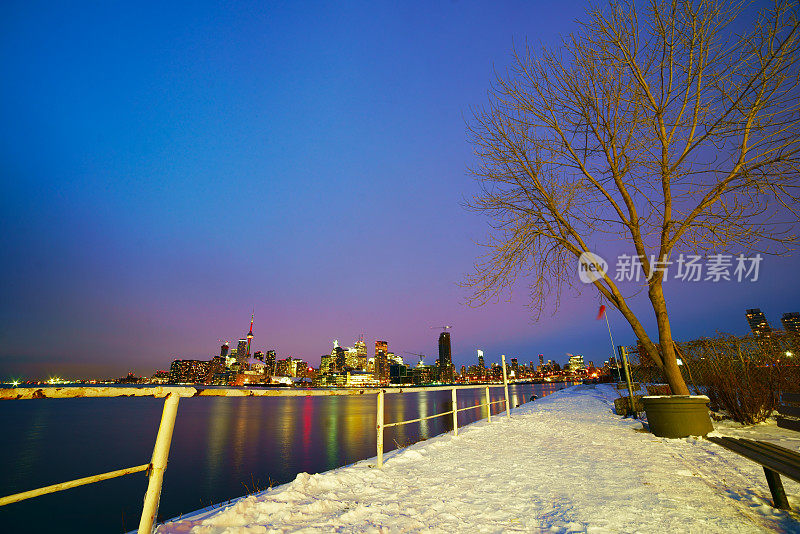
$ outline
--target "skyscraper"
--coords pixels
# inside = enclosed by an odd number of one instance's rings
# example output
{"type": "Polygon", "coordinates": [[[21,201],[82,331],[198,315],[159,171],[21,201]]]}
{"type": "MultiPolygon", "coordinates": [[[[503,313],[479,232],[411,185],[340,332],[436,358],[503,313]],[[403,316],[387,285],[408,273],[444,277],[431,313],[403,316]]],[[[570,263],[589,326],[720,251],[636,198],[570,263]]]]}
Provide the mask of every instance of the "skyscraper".
{"type": "Polygon", "coordinates": [[[450,333],[445,331],[445,332],[440,333],[438,342],[439,350],[438,366],[439,370],[440,381],[446,383],[452,383],[454,379],[453,374],[451,351],[451,344],[450,333]]]}
{"type": "Polygon", "coordinates": [[[745,310],[748,323],[754,335],[758,338],[769,338],[772,331],[764,313],[759,308],[745,310]]]}
{"type": "Polygon", "coordinates": [[[363,338],[363,334],[361,334],[358,341],[354,345],[357,355],[357,363],[356,367],[362,370],[366,370],[368,357],[366,344],[363,338]]]}
{"type": "Polygon", "coordinates": [[[275,374],[276,358],[276,350],[268,350],[266,353],[264,362],[268,374],[273,375],[275,374]]]}
{"type": "Polygon", "coordinates": [[[785,330],[792,333],[800,334],[800,313],[796,312],[789,313],[783,313],[781,320],[785,330]]]}
{"type": "Polygon", "coordinates": [[[569,361],[566,367],[572,372],[577,372],[575,371],[581,370],[585,368],[584,360],[581,354],[570,355],[569,361]]]}
{"type": "Polygon", "coordinates": [[[236,352],[236,360],[241,365],[241,369],[245,369],[248,357],[247,350],[247,346],[248,342],[247,339],[239,339],[238,342],[236,352]]]}
{"type": "Polygon", "coordinates": [[[374,371],[373,369],[374,377],[378,380],[386,380],[389,376],[389,366],[387,357],[388,351],[388,342],[386,341],[376,340],[375,345],[375,354],[374,371]]]}
{"type": "Polygon", "coordinates": [[[220,352],[220,357],[224,359],[228,356],[230,350],[229,346],[229,342],[225,341],[221,347],[220,352]]]}
{"type": "Polygon", "coordinates": [[[337,366],[337,349],[340,349],[338,339],[334,339],[332,349],[330,353],[321,357],[320,370],[323,373],[336,373],[341,371],[337,366]]]}
{"type": "Polygon", "coordinates": [[[345,372],[346,368],[346,353],[344,349],[340,346],[336,346],[334,349],[335,364],[336,372],[341,373],[345,372]]]}
{"type": "Polygon", "coordinates": [[[485,369],[484,353],[481,349],[477,349],[478,362],[478,366],[482,369],[485,369]]]}

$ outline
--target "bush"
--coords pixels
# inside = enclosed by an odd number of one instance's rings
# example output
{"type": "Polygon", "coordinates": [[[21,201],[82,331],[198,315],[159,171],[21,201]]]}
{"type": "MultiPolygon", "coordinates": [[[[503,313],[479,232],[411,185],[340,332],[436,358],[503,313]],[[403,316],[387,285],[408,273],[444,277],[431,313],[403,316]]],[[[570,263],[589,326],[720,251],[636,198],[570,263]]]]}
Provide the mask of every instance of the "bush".
{"type": "MultiPolygon", "coordinates": [[[[800,392],[800,335],[788,332],[772,331],[769,337],[737,336],[721,333],[713,338],[703,338],[688,342],[677,343],[676,347],[681,363],[681,371],[692,392],[709,396],[712,410],[723,410],[735,421],[745,424],[755,424],[768,418],[776,406],[778,396],[783,392],[800,392]]],[[[664,382],[663,372],[650,359],[642,357],[637,347],[630,347],[629,352],[633,377],[644,382],[664,382]]],[[[649,385],[648,394],[669,394],[668,390],[658,392],[649,385]]]]}
{"type": "Polygon", "coordinates": [[[732,419],[743,424],[753,424],[761,422],[767,419],[776,407],[776,400],[777,392],[774,368],[760,368],[749,362],[737,362],[729,360],[721,359],[714,363],[715,371],[705,376],[703,388],[710,400],[712,409],[725,410],[732,419]]]}
{"type": "Polygon", "coordinates": [[[663,396],[672,394],[670,386],[667,384],[647,384],[646,387],[649,396],[663,396]]]}
{"type": "Polygon", "coordinates": [[[776,407],[780,392],[797,388],[796,381],[792,384],[792,375],[797,373],[797,366],[792,362],[782,361],[783,350],[775,345],[775,340],[721,334],[715,338],[705,338],[684,344],[680,347],[688,373],[694,373],[697,388],[709,397],[712,409],[725,411],[735,421],[745,424],[754,424],[766,420],[776,407]]]}

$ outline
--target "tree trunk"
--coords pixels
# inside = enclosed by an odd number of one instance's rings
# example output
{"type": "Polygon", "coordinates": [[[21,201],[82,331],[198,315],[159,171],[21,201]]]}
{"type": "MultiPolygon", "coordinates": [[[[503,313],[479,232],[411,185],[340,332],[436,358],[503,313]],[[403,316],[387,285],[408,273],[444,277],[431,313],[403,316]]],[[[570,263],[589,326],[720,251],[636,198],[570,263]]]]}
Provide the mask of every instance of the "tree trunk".
{"type": "Polygon", "coordinates": [[[636,316],[628,306],[624,299],[613,285],[607,287],[596,280],[595,285],[600,291],[600,293],[607,297],[609,301],[622,315],[631,327],[637,338],[641,343],[651,360],[658,365],[659,368],[663,368],[662,360],[657,347],[649,337],[644,328],[636,316]]]}
{"type": "Polygon", "coordinates": [[[650,285],[648,292],[656,317],[664,372],[668,383],[674,395],[688,395],[689,391],[678,366],[676,354],[674,348],[669,319],[660,279],[650,285]]]}

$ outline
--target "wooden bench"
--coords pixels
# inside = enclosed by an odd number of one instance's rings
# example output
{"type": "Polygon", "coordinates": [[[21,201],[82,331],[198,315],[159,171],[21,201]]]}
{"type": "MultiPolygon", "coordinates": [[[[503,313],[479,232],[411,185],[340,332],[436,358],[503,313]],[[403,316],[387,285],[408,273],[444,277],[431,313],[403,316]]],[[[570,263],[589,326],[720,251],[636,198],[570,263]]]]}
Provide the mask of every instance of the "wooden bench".
{"type": "MultiPolygon", "coordinates": [[[[719,445],[760,464],[763,468],[775,507],[781,509],[787,510],[791,509],[786,496],[780,476],[783,475],[800,483],[800,453],[771,443],[743,438],[719,437],[709,437],[708,439],[719,445]]],[[[800,394],[783,393],[778,408],[777,426],[800,432],[800,394]]]]}

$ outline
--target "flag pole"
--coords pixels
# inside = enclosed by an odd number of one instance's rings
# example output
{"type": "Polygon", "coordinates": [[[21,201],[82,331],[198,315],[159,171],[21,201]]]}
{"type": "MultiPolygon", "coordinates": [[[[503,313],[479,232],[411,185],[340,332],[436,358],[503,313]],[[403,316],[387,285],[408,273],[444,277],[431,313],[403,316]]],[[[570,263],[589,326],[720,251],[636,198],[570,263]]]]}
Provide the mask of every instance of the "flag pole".
{"type": "Polygon", "coordinates": [[[612,356],[614,357],[615,361],[618,361],[616,353],[616,348],[614,344],[613,339],[612,333],[610,328],[610,324],[608,320],[607,315],[605,312],[605,309],[603,309],[603,314],[606,322],[612,347],[612,356]]]}
{"type": "MultiPolygon", "coordinates": [[[[629,408],[629,413],[636,417],[637,413],[635,409],[635,405],[633,389],[626,355],[626,351],[624,347],[620,347],[620,353],[622,356],[627,388],[629,392],[629,397],[630,401],[629,408]]],[[[609,321],[607,315],[605,306],[601,306],[600,313],[604,316],[607,326],[612,347],[612,354],[616,363],[617,361],[617,369],[619,369],[619,359],[616,353],[616,347],[614,343],[609,321]]]]}

